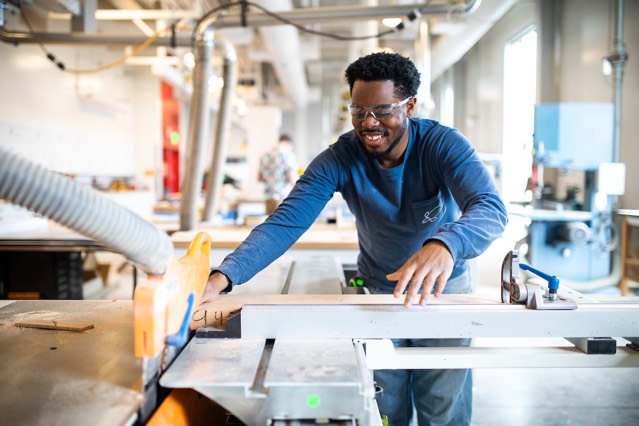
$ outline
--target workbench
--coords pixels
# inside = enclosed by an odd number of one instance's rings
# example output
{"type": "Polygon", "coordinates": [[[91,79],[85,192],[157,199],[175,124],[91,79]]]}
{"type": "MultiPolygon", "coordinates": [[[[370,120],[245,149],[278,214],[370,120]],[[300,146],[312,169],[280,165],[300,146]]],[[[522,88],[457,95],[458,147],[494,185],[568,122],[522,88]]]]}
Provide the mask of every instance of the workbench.
{"type": "MultiPolygon", "coordinates": [[[[0,297],[12,299],[79,299],[83,298],[84,266],[87,255],[100,251],[108,251],[108,247],[53,222],[49,222],[47,226],[11,233],[7,232],[0,234],[0,279],[6,282],[0,292],[0,297]]],[[[96,261],[91,269],[94,275],[102,279],[105,275],[96,261]]]]}
{"type": "Polygon", "coordinates": [[[629,285],[629,281],[639,282],[639,210],[631,210],[624,209],[616,211],[620,215],[622,221],[621,240],[620,244],[621,248],[622,275],[619,285],[622,295],[626,296],[630,294],[629,285]]]}
{"type": "MultiPolygon", "coordinates": [[[[320,256],[328,254],[339,259],[340,263],[356,263],[359,250],[357,231],[354,225],[342,226],[317,223],[310,227],[285,254],[291,258],[314,256],[320,256]]],[[[204,227],[189,231],[179,231],[170,235],[178,256],[182,256],[197,233],[201,231],[208,232],[212,236],[211,251],[211,265],[215,266],[220,264],[224,257],[238,246],[249,234],[253,228],[249,226],[221,226],[217,227],[204,227]]]]}
{"type": "Polygon", "coordinates": [[[0,251],[44,251],[48,252],[93,251],[109,250],[102,245],[89,238],[53,222],[49,222],[49,226],[15,233],[4,233],[0,234],[0,251]]]}

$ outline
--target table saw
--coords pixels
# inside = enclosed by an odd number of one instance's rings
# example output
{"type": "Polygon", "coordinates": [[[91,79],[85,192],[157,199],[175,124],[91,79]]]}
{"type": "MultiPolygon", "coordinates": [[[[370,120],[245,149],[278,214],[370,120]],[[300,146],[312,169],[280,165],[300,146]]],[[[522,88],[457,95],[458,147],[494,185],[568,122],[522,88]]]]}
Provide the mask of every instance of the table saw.
{"type": "Polygon", "coordinates": [[[260,281],[261,275],[205,306],[199,303],[209,272],[212,235],[201,232],[195,236],[184,256],[177,258],[168,236],[137,216],[60,176],[0,149],[0,196],[52,219],[124,255],[149,275],[136,286],[133,301],[14,301],[0,306],[0,379],[2,420],[14,424],[193,424],[188,402],[179,390],[190,389],[195,398],[212,400],[247,425],[307,424],[382,425],[376,402],[385,392],[373,383],[371,370],[401,368],[560,367],[639,367],[639,303],[597,303],[580,294],[560,286],[560,280],[540,265],[522,265],[515,250],[505,255],[500,277],[495,277],[496,295],[487,298],[470,295],[443,295],[424,306],[403,307],[403,299],[369,294],[353,294],[338,263],[330,257],[300,259],[289,265],[283,280],[260,281]],[[500,344],[478,344],[465,348],[393,348],[391,338],[473,338],[477,342],[487,338],[500,344]],[[89,321],[85,331],[69,331],[60,324],[89,321]],[[23,327],[28,322],[50,322],[55,330],[23,327]],[[533,345],[508,345],[512,338],[532,339],[533,345]],[[543,284],[529,282],[520,271],[535,273],[543,284]],[[562,345],[547,345],[548,338],[562,340],[562,345]]]}
{"type": "Polygon", "coordinates": [[[283,274],[282,264],[274,264],[250,282],[220,297],[219,304],[198,306],[190,316],[191,337],[183,350],[174,349],[174,361],[134,356],[133,301],[14,301],[0,308],[0,381],[4,395],[0,412],[14,424],[80,424],[90,417],[95,424],[161,424],[166,409],[157,397],[157,389],[191,389],[223,407],[246,425],[314,423],[372,425],[381,424],[375,401],[385,391],[376,388],[370,371],[377,368],[639,367],[639,354],[631,346],[639,332],[639,306],[635,303],[597,303],[570,291],[558,293],[568,309],[538,309],[518,303],[503,303],[498,296],[445,295],[423,308],[415,306],[408,309],[388,295],[353,294],[343,283],[339,266],[332,257],[313,257],[294,261],[283,274]],[[390,337],[474,337],[476,344],[467,348],[393,348],[390,337]],[[79,333],[14,327],[16,320],[28,318],[80,320],[93,322],[96,328],[79,333]],[[599,339],[612,336],[614,352],[603,354],[587,354],[588,344],[579,348],[579,340],[599,339]],[[527,338],[527,346],[519,346],[515,338],[527,338]],[[562,340],[564,344],[547,346],[551,339],[562,340]],[[570,345],[563,337],[570,337],[575,343],[570,345]],[[529,344],[538,338],[539,345],[529,344]]]}

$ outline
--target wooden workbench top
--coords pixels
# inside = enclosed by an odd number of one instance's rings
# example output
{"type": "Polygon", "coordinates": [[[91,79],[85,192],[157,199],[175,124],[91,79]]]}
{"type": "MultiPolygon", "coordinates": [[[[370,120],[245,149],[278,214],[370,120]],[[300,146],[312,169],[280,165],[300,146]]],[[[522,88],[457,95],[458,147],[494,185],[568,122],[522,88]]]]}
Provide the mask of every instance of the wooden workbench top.
{"type": "MultiPolygon", "coordinates": [[[[313,224],[300,238],[292,247],[294,249],[332,249],[355,250],[359,249],[357,236],[357,232],[354,226],[349,226],[345,227],[327,224],[313,224]]],[[[172,234],[171,237],[175,248],[187,248],[197,233],[203,231],[209,233],[212,238],[211,248],[235,248],[247,237],[253,228],[246,226],[220,226],[218,227],[204,227],[189,231],[179,231],[172,234]]]]}

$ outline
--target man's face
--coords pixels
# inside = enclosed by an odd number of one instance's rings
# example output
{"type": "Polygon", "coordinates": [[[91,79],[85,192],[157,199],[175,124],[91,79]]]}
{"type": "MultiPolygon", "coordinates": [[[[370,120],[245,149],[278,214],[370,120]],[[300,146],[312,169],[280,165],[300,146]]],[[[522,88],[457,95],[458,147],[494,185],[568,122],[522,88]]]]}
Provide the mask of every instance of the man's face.
{"type": "Polygon", "coordinates": [[[387,167],[391,167],[400,163],[408,141],[407,126],[407,120],[412,114],[415,102],[414,97],[402,105],[393,107],[391,115],[383,117],[374,117],[375,111],[380,108],[366,109],[371,107],[398,104],[405,100],[396,98],[394,94],[394,84],[390,81],[383,81],[367,82],[358,80],[354,83],[351,98],[351,105],[358,109],[367,112],[364,118],[351,116],[352,123],[355,131],[364,148],[373,157],[379,160],[381,164],[387,167]]]}

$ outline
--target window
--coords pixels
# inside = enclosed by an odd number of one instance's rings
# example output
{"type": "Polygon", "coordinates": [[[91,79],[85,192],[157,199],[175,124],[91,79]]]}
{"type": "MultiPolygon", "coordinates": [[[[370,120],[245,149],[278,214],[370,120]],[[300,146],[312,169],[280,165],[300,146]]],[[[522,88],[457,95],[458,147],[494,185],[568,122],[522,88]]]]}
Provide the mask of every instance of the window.
{"type": "Polygon", "coordinates": [[[454,127],[454,90],[451,83],[447,80],[442,92],[441,99],[441,109],[440,107],[441,115],[441,124],[451,127],[454,127]]]}
{"type": "Polygon", "coordinates": [[[531,175],[534,122],[534,108],[536,97],[537,41],[537,33],[534,29],[530,28],[506,44],[504,56],[504,67],[503,158],[503,175],[502,196],[506,202],[521,202],[525,200],[526,190],[528,180],[531,175]]]}

